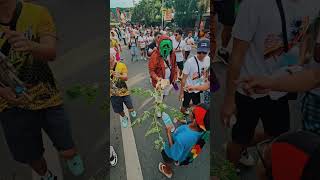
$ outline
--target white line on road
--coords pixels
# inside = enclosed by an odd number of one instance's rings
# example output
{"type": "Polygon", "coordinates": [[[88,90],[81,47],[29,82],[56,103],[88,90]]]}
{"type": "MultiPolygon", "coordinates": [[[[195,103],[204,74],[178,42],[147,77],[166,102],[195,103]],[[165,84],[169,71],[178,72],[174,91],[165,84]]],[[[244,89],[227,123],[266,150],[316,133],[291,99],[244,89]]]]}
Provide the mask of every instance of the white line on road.
{"type": "Polygon", "coordinates": [[[129,121],[128,128],[123,128],[121,127],[122,138],[124,153],[126,168],[126,170],[127,180],[143,180],[143,177],[141,168],[137,151],[137,149],[133,132],[131,125],[130,117],[128,111],[128,110],[124,105],[124,111],[127,117],[129,118],[128,123],[129,121]]]}
{"type": "MultiPolygon", "coordinates": [[[[44,158],[45,158],[48,164],[48,168],[51,172],[57,176],[59,180],[63,180],[63,175],[58,153],[54,147],[53,146],[47,135],[43,131],[43,139],[45,150],[44,158]]],[[[33,170],[32,172],[32,180],[38,180],[39,178],[39,177],[33,170]]]]}

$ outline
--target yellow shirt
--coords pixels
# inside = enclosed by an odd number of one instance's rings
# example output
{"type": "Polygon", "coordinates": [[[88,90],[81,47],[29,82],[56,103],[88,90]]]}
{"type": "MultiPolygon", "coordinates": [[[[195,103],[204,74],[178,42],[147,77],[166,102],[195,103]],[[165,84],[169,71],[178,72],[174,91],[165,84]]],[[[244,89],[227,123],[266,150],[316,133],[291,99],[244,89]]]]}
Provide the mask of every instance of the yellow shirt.
{"type": "MultiPolygon", "coordinates": [[[[18,78],[24,83],[27,88],[27,94],[33,98],[32,102],[25,101],[24,105],[19,105],[20,108],[33,110],[44,109],[50,107],[57,106],[62,104],[62,98],[56,84],[55,80],[47,62],[34,58],[31,53],[20,52],[16,52],[11,49],[8,56],[10,62],[14,67],[16,69],[18,78]]],[[[56,37],[56,29],[52,18],[47,9],[41,6],[29,3],[22,2],[22,10],[18,20],[17,19],[16,31],[24,33],[26,38],[35,42],[39,42],[41,37],[46,36],[51,36],[56,37]]],[[[13,107],[2,98],[0,98],[0,112],[7,108],[13,107]]],[[[9,27],[1,24],[0,24],[0,33],[3,33],[4,29],[9,27]]],[[[0,40],[0,48],[7,41],[2,37],[0,40]]]]}
{"type": "Polygon", "coordinates": [[[126,84],[126,82],[116,77],[112,76],[112,74],[114,71],[120,75],[127,74],[128,74],[128,70],[125,64],[120,62],[118,62],[114,70],[110,70],[110,96],[126,96],[130,95],[130,93],[126,84]]]}

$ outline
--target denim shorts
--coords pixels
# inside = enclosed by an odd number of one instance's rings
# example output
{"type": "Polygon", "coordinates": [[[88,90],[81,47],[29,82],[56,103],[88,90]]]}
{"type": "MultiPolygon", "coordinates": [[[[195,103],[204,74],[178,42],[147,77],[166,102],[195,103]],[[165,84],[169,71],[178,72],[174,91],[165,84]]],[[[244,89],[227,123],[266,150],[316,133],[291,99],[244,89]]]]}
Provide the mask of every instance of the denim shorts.
{"type": "Polygon", "coordinates": [[[128,109],[133,109],[133,104],[130,96],[129,95],[127,96],[111,96],[111,101],[113,109],[115,113],[120,113],[124,112],[123,104],[125,104],[128,109]]]}
{"type": "Polygon", "coordinates": [[[3,112],[0,112],[0,119],[6,140],[10,151],[14,159],[19,162],[28,164],[33,161],[40,160],[43,156],[44,151],[42,135],[42,128],[51,140],[58,151],[63,151],[68,150],[74,147],[74,143],[72,138],[70,124],[69,120],[66,116],[63,106],[58,106],[40,110],[28,110],[17,108],[12,108],[8,109],[3,112]]]}

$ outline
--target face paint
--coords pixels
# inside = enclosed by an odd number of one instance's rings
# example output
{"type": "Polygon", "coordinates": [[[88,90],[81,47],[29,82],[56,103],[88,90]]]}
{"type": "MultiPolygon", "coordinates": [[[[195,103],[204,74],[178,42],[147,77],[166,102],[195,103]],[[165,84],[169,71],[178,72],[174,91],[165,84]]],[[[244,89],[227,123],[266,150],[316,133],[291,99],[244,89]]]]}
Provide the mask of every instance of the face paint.
{"type": "Polygon", "coordinates": [[[163,40],[160,42],[160,46],[159,47],[161,56],[166,59],[169,55],[171,52],[173,48],[172,46],[172,42],[171,41],[166,39],[167,40],[163,40]]]}

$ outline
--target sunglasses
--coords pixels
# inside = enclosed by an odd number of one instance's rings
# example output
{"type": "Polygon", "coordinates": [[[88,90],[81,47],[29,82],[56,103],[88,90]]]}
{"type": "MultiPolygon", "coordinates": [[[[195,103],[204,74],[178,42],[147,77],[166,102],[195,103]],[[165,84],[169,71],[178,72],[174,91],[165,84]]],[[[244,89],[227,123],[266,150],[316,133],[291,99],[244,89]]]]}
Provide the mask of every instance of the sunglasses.
{"type": "Polygon", "coordinates": [[[207,55],[207,52],[197,52],[197,54],[202,54],[207,55]]]}

